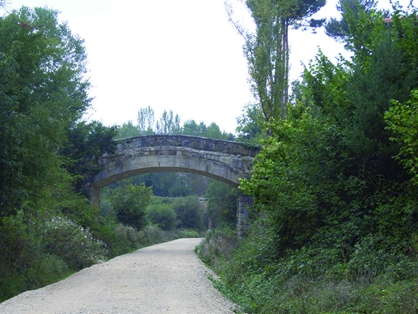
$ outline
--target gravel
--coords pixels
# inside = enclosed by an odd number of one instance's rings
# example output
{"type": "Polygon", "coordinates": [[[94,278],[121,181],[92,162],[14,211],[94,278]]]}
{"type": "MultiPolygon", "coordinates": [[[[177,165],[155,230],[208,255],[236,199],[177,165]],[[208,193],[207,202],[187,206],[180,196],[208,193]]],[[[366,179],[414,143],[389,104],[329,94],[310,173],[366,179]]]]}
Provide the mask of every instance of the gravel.
{"type": "Polygon", "coordinates": [[[235,305],[223,297],[213,286],[208,277],[211,273],[197,257],[193,250],[203,239],[179,239],[174,241],[148,247],[87,268],[57,283],[35,290],[25,292],[0,304],[0,313],[31,313],[90,314],[142,313],[179,313],[183,314],[228,313],[234,313],[236,309],[235,305]]]}

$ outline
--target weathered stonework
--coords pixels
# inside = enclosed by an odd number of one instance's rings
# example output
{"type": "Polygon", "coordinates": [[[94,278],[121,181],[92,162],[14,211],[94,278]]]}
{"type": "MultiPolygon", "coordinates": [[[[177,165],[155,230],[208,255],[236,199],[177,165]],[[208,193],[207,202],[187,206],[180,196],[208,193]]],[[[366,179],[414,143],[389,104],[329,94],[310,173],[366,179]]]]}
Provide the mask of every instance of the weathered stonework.
{"type": "MultiPolygon", "coordinates": [[[[114,182],[136,175],[153,172],[189,172],[204,175],[227,183],[235,187],[239,186],[239,178],[249,178],[253,159],[259,151],[258,147],[249,146],[241,143],[199,137],[178,135],[151,135],[128,138],[120,140],[115,154],[102,156],[99,162],[103,166],[103,170],[93,178],[93,205],[98,206],[100,197],[100,189],[105,186],[114,182]]],[[[246,215],[239,204],[238,213],[238,230],[243,223],[242,217],[246,215]]]]}

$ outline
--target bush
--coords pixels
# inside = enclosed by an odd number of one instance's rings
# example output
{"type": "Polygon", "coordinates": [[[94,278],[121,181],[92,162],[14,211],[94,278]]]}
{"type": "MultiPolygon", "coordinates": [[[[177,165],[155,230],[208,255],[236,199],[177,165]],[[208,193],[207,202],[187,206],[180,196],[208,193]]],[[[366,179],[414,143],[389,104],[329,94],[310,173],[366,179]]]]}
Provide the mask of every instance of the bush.
{"type": "Polygon", "coordinates": [[[138,186],[129,183],[127,186],[120,186],[114,190],[110,198],[111,203],[116,213],[116,217],[119,222],[123,224],[132,226],[138,229],[140,229],[146,225],[145,213],[146,207],[150,204],[152,196],[152,188],[146,187],[144,183],[138,186]]]}
{"type": "Polygon", "coordinates": [[[162,229],[167,231],[172,230],[178,225],[177,215],[174,209],[170,205],[166,204],[153,204],[148,206],[146,214],[148,219],[152,224],[156,225],[162,229]]]}
{"type": "Polygon", "coordinates": [[[188,229],[180,229],[182,230],[178,230],[178,232],[181,237],[188,238],[198,238],[203,236],[198,232],[196,230],[188,229]]]}
{"type": "Polygon", "coordinates": [[[178,198],[173,201],[172,206],[174,209],[180,222],[178,227],[183,228],[199,230],[204,230],[205,228],[204,222],[203,211],[202,207],[196,196],[189,196],[184,198],[178,198]]]}
{"type": "Polygon", "coordinates": [[[237,239],[235,235],[235,231],[224,229],[221,231],[217,229],[211,229],[206,232],[204,241],[196,247],[196,252],[202,260],[204,262],[216,270],[217,270],[217,263],[222,259],[229,259],[233,250],[237,248],[238,244],[237,239]]]}
{"type": "Polygon", "coordinates": [[[81,269],[92,265],[97,262],[105,260],[107,253],[106,244],[102,241],[95,239],[89,229],[79,226],[76,222],[64,217],[56,216],[45,222],[41,225],[41,233],[43,249],[44,249],[46,253],[61,257],[72,269],[81,269]]]}
{"type": "Polygon", "coordinates": [[[344,259],[344,250],[333,247],[305,247],[301,249],[284,252],[277,257],[271,238],[271,226],[266,222],[254,224],[247,238],[238,243],[227,239],[229,235],[217,230],[208,231],[205,240],[195,249],[204,262],[208,263],[221,279],[215,283],[218,288],[241,307],[245,313],[415,313],[418,306],[418,260],[414,254],[401,254],[381,249],[382,245],[381,240],[368,236],[356,245],[356,251],[348,261],[344,259]]]}
{"type": "Polygon", "coordinates": [[[24,216],[22,212],[19,212],[16,217],[5,217],[1,220],[0,227],[0,302],[5,300],[26,290],[35,289],[54,282],[63,278],[72,271],[62,257],[45,252],[42,245],[43,239],[36,231],[41,228],[42,224],[34,217],[29,218],[24,216]]]}

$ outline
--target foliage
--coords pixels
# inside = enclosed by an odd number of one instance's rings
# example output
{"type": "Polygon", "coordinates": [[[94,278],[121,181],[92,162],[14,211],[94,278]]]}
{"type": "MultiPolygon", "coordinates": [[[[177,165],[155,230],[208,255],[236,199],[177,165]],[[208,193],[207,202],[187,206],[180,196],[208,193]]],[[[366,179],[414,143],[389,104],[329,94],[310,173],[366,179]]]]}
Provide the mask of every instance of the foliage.
{"type": "Polygon", "coordinates": [[[395,157],[412,173],[414,182],[418,184],[418,130],[416,127],[418,124],[418,90],[416,89],[411,92],[411,98],[403,104],[398,101],[394,101],[393,105],[385,115],[385,119],[388,125],[387,128],[396,134],[389,139],[402,145],[398,155],[395,157]]]}
{"type": "Polygon", "coordinates": [[[210,240],[204,257],[219,273],[221,281],[216,283],[222,291],[243,307],[243,312],[252,313],[415,313],[417,306],[418,255],[417,251],[418,187],[415,182],[416,128],[416,89],[418,84],[416,43],[418,38],[416,11],[402,15],[398,9],[389,23],[384,21],[385,12],[373,9],[368,11],[360,6],[356,12],[347,7],[342,14],[349,31],[344,38],[353,55],[349,61],[340,57],[334,65],[321,52],[305,71],[302,82],[298,86],[298,94],[285,119],[273,120],[267,126],[272,136],[264,141],[264,146],[255,159],[251,179],[241,181],[240,190],[254,197],[254,221],[247,237],[232,251],[210,240]]]}
{"type": "Polygon", "coordinates": [[[172,205],[177,215],[179,221],[178,228],[185,228],[194,229],[200,231],[204,230],[205,226],[204,227],[203,212],[202,207],[198,200],[197,196],[189,196],[187,197],[174,199],[172,205]]]}
{"type": "Polygon", "coordinates": [[[74,221],[72,221],[64,217],[55,216],[41,224],[40,229],[41,229],[40,233],[43,239],[42,244],[44,251],[48,254],[60,256],[71,269],[81,269],[92,265],[100,261],[104,261],[107,254],[106,248],[103,242],[94,238],[90,230],[79,225],[74,221]]]}
{"type": "MultiPolygon", "coordinates": [[[[301,103],[289,108],[289,118],[269,124],[273,137],[265,142],[264,148],[256,158],[250,181],[244,180],[241,187],[244,192],[255,197],[255,207],[273,221],[277,239],[276,248],[278,256],[289,249],[299,249],[309,242],[325,245],[336,245],[332,237],[338,234],[347,256],[351,255],[355,244],[369,234],[382,234],[396,242],[409,241],[411,233],[416,231],[413,222],[417,213],[413,208],[417,204],[415,188],[408,183],[408,176],[392,157],[399,152],[399,146],[390,141],[391,134],[385,129],[384,112],[389,109],[391,99],[403,100],[410,89],[417,84],[416,65],[401,62],[405,54],[405,36],[397,38],[393,29],[389,29],[374,40],[370,48],[372,52],[366,60],[363,48],[354,57],[355,63],[351,64],[343,60],[336,67],[320,53],[317,59],[317,63],[311,66],[310,71],[306,71],[301,103]],[[403,225],[393,224],[399,219],[403,220],[403,225]]],[[[382,20],[376,24],[374,35],[380,33],[382,20]]],[[[382,246],[385,250],[389,243],[385,242],[382,246]]],[[[370,24],[368,20],[365,26],[367,31],[370,24]]],[[[377,21],[380,15],[372,15],[377,21]]],[[[359,39],[367,41],[367,37],[359,39]]]]}
{"type": "Polygon", "coordinates": [[[92,185],[91,178],[101,170],[98,160],[105,153],[113,154],[116,148],[116,144],[113,140],[117,132],[116,127],[105,127],[102,123],[95,121],[88,123],[80,121],[68,130],[68,137],[59,153],[66,158],[64,167],[76,178],[74,183],[75,191],[89,197],[90,190],[92,185]]]}
{"type": "Polygon", "coordinates": [[[376,9],[376,0],[340,0],[337,6],[338,11],[342,13],[342,17],[339,21],[335,18],[331,18],[325,25],[325,30],[327,35],[339,41],[343,41],[347,39],[350,35],[350,28],[348,20],[345,15],[349,10],[353,17],[358,19],[363,12],[369,15],[376,9]]]}
{"type": "Polygon", "coordinates": [[[165,109],[159,121],[156,122],[156,133],[159,134],[178,134],[181,132],[180,121],[180,117],[176,114],[175,116],[172,110],[171,109],[168,113],[165,109]]]}
{"type": "Polygon", "coordinates": [[[414,313],[417,305],[418,286],[416,280],[418,273],[418,262],[416,257],[388,253],[376,252],[371,239],[367,239],[358,250],[354,259],[348,264],[341,262],[340,255],[344,252],[335,248],[314,249],[310,247],[294,250],[284,258],[277,259],[274,254],[274,234],[269,221],[264,219],[256,222],[247,238],[237,243],[235,237],[230,237],[230,232],[209,232],[204,242],[195,249],[200,257],[220,275],[220,281],[214,281],[215,286],[240,306],[241,312],[250,313],[414,313]]]}
{"type": "Polygon", "coordinates": [[[0,227],[0,244],[2,248],[0,255],[0,300],[4,300],[16,294],[29,289],[34,289],[58,280],[83,267],[89,266],[96,262],[104,260],[107,254],[106,248],[103,242],[95,239],[89,230],[64,217],[57,216],[43,217],[29,216],[20,211],[16,216],[9,216],[2,219],[0,227]]]}
{"type": "Polygon", "coordinates": [[[139,132],[139,135],[146,135],[153,134],[155,133],[154,124],[155,117],[154,116],[154,110],[149,106],[145,108],[141,108],[138,112],[137,123],[137,128],[139,132]]]}
{"type": "Polygon", "coordinates": [[[237,218],[236,214],[237,210],[237,190],[231,186],[219,181],[212,181],[209,185],[205,195],[207,200],[206,216],[208,216],[208,229],[210,229],[224,225],[229,227],[234,228],[237,222],[237,218]]]}
{"type": "Polygon", "coordinates": [[[237,118],[237,141],[244,142],[252,144],[261,144],[262,140],[267,138],[267,133],[265,132],[264,121],[261,111],[260,105],[255,104],[248,104],[243,110],[243,112],[241,116],[237,118]]]}
{"type": "Polygon", "coordinates": [[[177,215],[174,209],[168,204],[163,204],[159,202],[154,201],[151,205],[149,205],[146,212],[147,218],[151,223],[159,227],[164,230],[173,230],[178,225],[177,215]]]}
{"type": "Polygon", "coordinates": [[[137,136],[141,135],[140,132],[137,127],[131,122],[133,121],[128,121],[128,122],[121,124],[123,125],[118,128],[118,134],[117,138],[125,138],[137,136]]]}
{"type": "Polygon", "coordinates": [[[183,125],[183,134],[195,136],[198,136],[205,137],[207,127],[204,122],[200,122],[198,125],[195,120],[187,120],[183,125]]]}
{"type": "MultiPolygon", "coordinates": [[[[269,122],[271,118],[276,119],[285,117],[288,100],[289,86],[288,80],[289,72],[289,27],[293,25],[297,27],[301,26],[301,21],[311,16],[326,4],[324,0],[292,1],[258,0],[246,0],[245,5],[247,10],[251,15],[255,28],[254,32],[245,31],[238,23],[232,19],[233,11],[232,6],[227,2],[228,13],[231,21],[245,40],[244,50],[247,60],[249,73],[251,80],[251,89],[261,111],[262,116],[265,122],[269,122]]],[[[311,20],[309,24],[315,27],[321,25],[323,21],[311,20]]]]}
{"type": "Polygon", "coordinates": [[[152,195],[152,188],[147,187],[143,184],[138,186],[131,184],[123,187],[119,187],[114,190],[110,198],[111,203],[116,213],[117,219],[120,223],[140,229],[146,225],[146,221],[145,217],[146,213],[146,207],[150,204],[152,195]]]}
{"type": "Polygon", "coordinates": [[[134,125],[131,120],[118,128],[119,132],[118,138],[128,137],[141,135],[164,134],[180,134],[204,137],[227,140],[233,140],[234,138],[233,134],[227,133],[221,130],[217,124],[213,122],[208,126],[203,122],[197,123],[193,120],[188,120],[182,126],[180,122],[180,117],[171,110],[167,111],[165,109],[160,118],[156,122],[155,119],[154,110],[149,106],[144,108],[140,108],[138,112],[137,125],[134,125]]]}
{"type": "MultiPolygon", "coordinates": [[[[152,187],[154,195],[160,197],[179,197],[188,196],[194,194],[202,194],[208,183],[208,179],[199,175],[187,173],[163,172],[156,173],[149,173],[133,177],[127,180],[128,181],[136,185],[143,183],[148,187],[152,187]]],[[[121,182],[115,185],[122,185],[125,183],[121,182]]]]}
{"type": "Polygon", "coordinates": [[[236,231],[232,229],[210,229],[206,232],[204,241],[201,242],[195,249],[196,252],[201,260],[216,270],[214,271],[221,271],[216,263],[219,262],[221,257],[229,259],[234,249],[238,248],[238,243],[236,237],[236,231]]]}
{"type": "Polygon", "coordinates": [[[255,206],[275,222],[276,233],[281,241],[276,244],[279,251],[299,247],[313,236],[318,227],[322,226],[327,216],[323,211],[327,210],[331,211],[342,204],[335,192],[335,184],[341,174],[336,171],[339,164],[339,160],[332,161],[335,151],[339,135],[337,130],[325,121],[313,118],[310,110],[303,111],[301,107],[289,107],[289,114],[291,118],[279,121],[271,127],[274,137],[270,138],[256,158],[252,173],[251,181],[241,180],[241,188],[244,193],[255,197],[255,206]],[[323,208],[326,203],[332,208],[323,208]]]}
{"type": "Polygon", "coordinates": [[[60,183],[55,181],[58,177],[62,177],[61,160],[57,153],[58,149],[65,139],[69,128],[76,120],[80,119],[83,113],[90,106],[90,99],[87,94],[90,84],[84,79],[86,54],[83,45],[83,40],[73,35],[66,24],[58,23],[58,12],[43,8],[32,9],[24,7],[18,11],[14,11],[8,15],[0,18],[0,106],[1,158],[0,217],[14,213],[25,204],[35,205],[43,198],[42,191],[60,183]]]}

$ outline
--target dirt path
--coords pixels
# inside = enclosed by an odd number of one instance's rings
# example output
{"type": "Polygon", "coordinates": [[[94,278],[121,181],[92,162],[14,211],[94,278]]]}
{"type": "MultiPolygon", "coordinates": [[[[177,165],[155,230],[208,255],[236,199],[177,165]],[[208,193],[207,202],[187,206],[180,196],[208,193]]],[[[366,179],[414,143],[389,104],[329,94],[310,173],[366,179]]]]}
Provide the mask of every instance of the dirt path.
{"type": "Polygon", "coordinates": [[[0,304],[0,313],[46,313],[89,313],[93,314],[104,313],[178,313],[182,314],[215,313],[233,313],[234,305],[222,297],[207,278],[208,269],[203,265],[194,252],[195,246],[200,243],[201,239],[180,239],[173,241],[145,248],[130,254],[123,255],[106,262],[84,269],[64,280],[40,289],[23,293],[0,304]]]}

